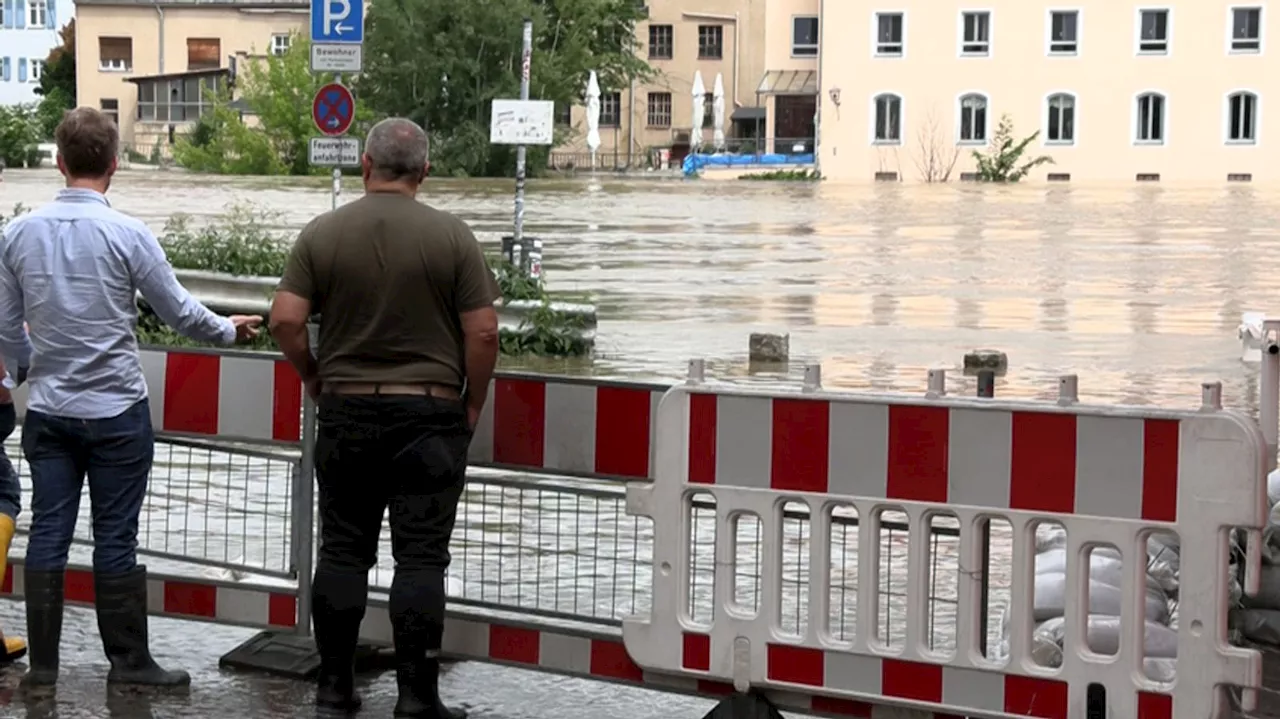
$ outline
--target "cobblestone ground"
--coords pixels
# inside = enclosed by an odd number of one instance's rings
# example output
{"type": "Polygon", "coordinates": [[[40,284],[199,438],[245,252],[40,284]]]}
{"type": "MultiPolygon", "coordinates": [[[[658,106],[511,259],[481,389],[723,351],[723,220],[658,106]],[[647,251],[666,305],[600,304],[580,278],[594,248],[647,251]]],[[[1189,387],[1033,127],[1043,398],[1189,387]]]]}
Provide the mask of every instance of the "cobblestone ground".
{"type": "MultiPolygon", "coordinates": [[[[152,651],[163,665],[188,669],[194,678],[189,696],[108,694],[105,683],[107,664],[101,652],[93,610],[71,607],[66,610],[62,646],[62,670],[56,698],[38,703],[26,701],[16,687],[25,668],[24,661],[0,672],[0,717],[55,719],[163,719],[236,717],[240,719],[317,718],[311,704],[313,685],[298,681],[220,670],[217,665],[220,656],[253,634],[250,630],[155,618],[151,619],[152,651]]],[[[448,701],[468,707],[473,719],[700,719],[713,705],[704,700],[477,663],[460,663],[450,667],[443,685],[448,701]]],[[[390,717],[396,696],[394,674],[362,678],[365,706],[360,717],[390,717]]],[[[12,632],[25,624],[21,603],[0,600],[0,626],[12,632]]]]}

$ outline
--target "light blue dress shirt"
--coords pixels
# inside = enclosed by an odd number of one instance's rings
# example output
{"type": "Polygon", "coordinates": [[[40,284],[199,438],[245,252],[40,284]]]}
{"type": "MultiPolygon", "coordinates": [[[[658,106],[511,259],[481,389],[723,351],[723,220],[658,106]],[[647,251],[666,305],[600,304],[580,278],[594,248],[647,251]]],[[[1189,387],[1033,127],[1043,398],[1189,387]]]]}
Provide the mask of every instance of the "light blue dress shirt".
{"type": "Polygon", "coordinates": [[[29,367],[30,394],[27,408],[50,415],[83,419],[99,419],[117,416],[147,396],[135,333],[137,318],[136,296],[140,292],[159,318],[182,334],[196,340],[231,345],[236,338],[233,323],[205,308],[179,284],[160,244],[144,223],[113,210],[104,195],[87,189],[63,189],[55,201],[8,223],[0,247],[0,352],[10,373],[16,376],[18,367],[29,367]],[[29,338],[22,322],[29,324],[29,338]]]}

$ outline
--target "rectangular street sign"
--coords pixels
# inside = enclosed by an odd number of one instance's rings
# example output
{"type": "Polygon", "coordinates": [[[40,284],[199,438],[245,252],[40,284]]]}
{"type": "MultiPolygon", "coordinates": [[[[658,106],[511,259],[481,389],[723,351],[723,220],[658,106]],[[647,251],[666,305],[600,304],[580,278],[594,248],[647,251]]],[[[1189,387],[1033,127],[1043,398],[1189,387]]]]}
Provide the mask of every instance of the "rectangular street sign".
{"type": "Polygon", "coordinates": [[[311,49],[311,71],[319,73],[359,73],[362,69],[362,46],[357,44],[312,44],[311,49]]]}
{"type": "Polygon", "coordinates": [[[359,44],[363,42],[364,22],[363,14],[364,10],[363,0],[311,0],[310,7],[311,43],[330,43],[359,44]]]}
{"type": "Polygon", "coordinates": [[[553,123],[554,105],[553,101],[533,100],[514,100],[496,99],[492,101],[490,142],[494,144],[515,145],[551,145],[553,140],[553,123]]]}
{"type": "Polygon", "coordinates": [[[314,166],[343,167],[358,167],[361,163],[361,144],[359,138],[335,137],[315,137],[310,139],[309,150],[309,163],[314,166]]]}

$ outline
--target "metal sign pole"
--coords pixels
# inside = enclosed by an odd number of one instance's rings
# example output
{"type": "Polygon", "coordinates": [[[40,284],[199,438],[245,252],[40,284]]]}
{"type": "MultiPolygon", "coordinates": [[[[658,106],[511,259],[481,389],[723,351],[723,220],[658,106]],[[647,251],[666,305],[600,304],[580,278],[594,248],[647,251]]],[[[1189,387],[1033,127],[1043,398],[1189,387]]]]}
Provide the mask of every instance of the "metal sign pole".
{"type": "MultiPolygon", "coordinates": [[[[520,252],[522,269],[527,273],[530,268],[530,254],[524,246],[523,234],[525,185],[526,177],[526,145],[519,144],[516,151],[516,184],[515,191],[513,244],[520,252]]],[[[532,44],[532,20],[527,17],[524,21],[522,40],[523,44],[521,74],[520,98],[523,102],[529,100],[532,44]]]]}

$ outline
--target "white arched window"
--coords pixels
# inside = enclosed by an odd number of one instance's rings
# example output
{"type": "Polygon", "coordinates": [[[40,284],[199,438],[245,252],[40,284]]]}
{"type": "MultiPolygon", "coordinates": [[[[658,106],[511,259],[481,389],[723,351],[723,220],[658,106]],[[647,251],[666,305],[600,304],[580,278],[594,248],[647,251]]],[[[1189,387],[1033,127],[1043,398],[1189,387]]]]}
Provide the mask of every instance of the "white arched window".
{"type": "Polygon", "coordinates": [[[983,142],[987,141],[988,109],[988,100],[984,95],[973,93],[962,96],[959,103],[960,121],[959,139],[963,142],[983,142]]]}
{"type": "Polygon", "coordinates": [[[1058,93],[1049,96],[1047,100],[1047,115],[1045,137],[1048,142],[1069,144],[1075,141],[1075,127],[1076,99],[1074,95],[1067,93],[1058,93]]]}
{"type": "Polygon", "coordinates": [[[1138,142],[1163,143],[1165,138],[1166,99],[1163,95],[1154,92],[1142,93],[1137,98],[1136,116],[1137,122],[1135,138],[1138,142]]]}
{"type": "Polygon", "coordinates": [[[884,93],[874,97],[874,141],[883,144],[897,144],[902,142],[901,130],[902,126],[902,98],[896,94],[884,93]]]}
{"type": "Polygon", "coordinates": [[[1245,91],[1239,91],[1229,95],[1227,99],[1227,138],[1229,142],[1252,143],[1257,141],[1257,123],[1258,99],[1255,94],[1245,91]]]}

